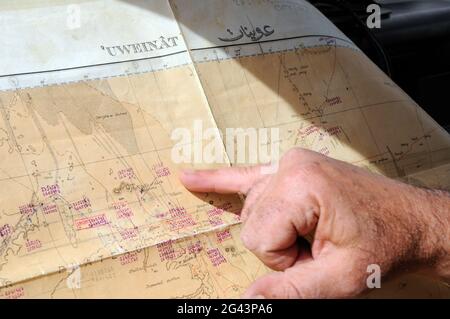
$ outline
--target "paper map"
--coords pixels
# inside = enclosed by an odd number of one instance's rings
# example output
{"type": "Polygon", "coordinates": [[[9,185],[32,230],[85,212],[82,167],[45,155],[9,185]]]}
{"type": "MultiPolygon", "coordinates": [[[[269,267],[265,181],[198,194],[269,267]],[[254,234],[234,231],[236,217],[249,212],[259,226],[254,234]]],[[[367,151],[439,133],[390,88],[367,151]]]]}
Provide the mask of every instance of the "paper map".
{"type": "MultiPolygon", "coordinates": [[[[100,298],[113,297],[198,298],[239,297],[254,280],[269,270],[243,247],[239,239],[241,201],[239,197],[189,193],[178,181],[179,169],[187,167],[204,168],[218,165],[178,165],[171,160],[171,131],[179,126],[191,129],[194,121],[201,120],[204,126],[224,130],[229,127],[279,128],[282,151],[299,145],[386,175],[423,186],[450,189],[450,136],[367,58],[352,42],[306,1],[255,0],[56,1],[5,1],[0,4],[1,47],[0,78],[0,298],[100,298]]],[[[443,283],[416,277],[404,277],[388,283],[367,297],[450,297],[450,288],[443,283]]],[[[234,158],[223,148],[224,159],[234,158]]],[[[238,164],[231,160],[223,165],[238,164]]]]}

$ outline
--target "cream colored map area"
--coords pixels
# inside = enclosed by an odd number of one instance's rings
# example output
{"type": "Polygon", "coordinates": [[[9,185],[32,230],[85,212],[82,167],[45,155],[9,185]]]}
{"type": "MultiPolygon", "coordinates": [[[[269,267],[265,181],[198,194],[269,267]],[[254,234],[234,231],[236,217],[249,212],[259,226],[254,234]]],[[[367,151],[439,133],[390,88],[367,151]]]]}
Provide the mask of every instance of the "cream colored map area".
{"type": "MultiPolygon", "coordinates": [[[[173,162],[171,133],[176,128],[193,129],[194,121],[201,120],[205,128],[279,128],[282,152],[296,145],[308,148],[417,185],[450,189],[450,136],[355,47],[352,42],[305,1],[158,0],[154,1],[7,1],[0,5],[4,33],[0,35],[1,48],[15,45],[16,50],[8,50],[0,63],[0,298],[78,298],[113,297],[202,298],[239,297],[254,280],[268,271],[240,242],[238,213],[242,204],[239,197],[189,193],[179,182],[177,175],[182,166],[173,162]],[[41,23],[39,18],[46,14],[49,22],[41,23]]],[[[404,277],[383,285],[383,289],[370,293],[368,297],[450,297],[450,288],[444,284],[417,277],[404,277]]],[[[237,164],[223,147],[224,162],[237,164]]],[[[198,139],[192,145],[209,142],[198,139]]]]}

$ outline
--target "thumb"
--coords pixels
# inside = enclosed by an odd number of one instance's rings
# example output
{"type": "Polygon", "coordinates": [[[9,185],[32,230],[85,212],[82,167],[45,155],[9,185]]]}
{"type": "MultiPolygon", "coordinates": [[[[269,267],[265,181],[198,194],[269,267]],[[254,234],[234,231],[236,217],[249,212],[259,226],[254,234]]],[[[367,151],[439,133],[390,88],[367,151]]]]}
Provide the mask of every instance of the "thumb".
{"type": "Polygon", "coordinates": [[[359,284],[355,278],[359,278],[349,269],[345,269],[342,259],[338,262],[337,258],[333,257],[302,263],[298,263],[294,266],[282,272],[274,272],[266,275],[258,279],[250,286],[242,297],[247,298],[288,299],[296,299],[303,298],[307,299],[316,298],[342,298],[355,296],[360,293],[359,284]]]}
{"type": "Polygon", "coordinates": [[[250,167],[230,167],[217,169],[203,170],[183,170],[180,176],[181,181],[187,189],[196,192],[212,192],[224,194],[233,193],[239,193],[246,194],[257,180],[261,177],[261,166],[252,166],[250,167]]]}

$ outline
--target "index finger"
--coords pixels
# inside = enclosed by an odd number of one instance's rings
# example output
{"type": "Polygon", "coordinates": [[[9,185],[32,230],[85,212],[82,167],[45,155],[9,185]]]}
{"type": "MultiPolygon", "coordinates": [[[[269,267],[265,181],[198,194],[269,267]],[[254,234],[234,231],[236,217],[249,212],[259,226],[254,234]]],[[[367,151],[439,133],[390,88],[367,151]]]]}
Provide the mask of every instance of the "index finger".
{"type": "Polygon", "coordinates": [[[249,167],[230,167],[217,169],[201,170],[183,170],[180,176],[181,181],[187,189],[196,192],[213,192],[223,194],[238,193],[247,194],[251,187],[259,178],[261,174],[260,171],[261,166],[253,166],[249,167]]]}

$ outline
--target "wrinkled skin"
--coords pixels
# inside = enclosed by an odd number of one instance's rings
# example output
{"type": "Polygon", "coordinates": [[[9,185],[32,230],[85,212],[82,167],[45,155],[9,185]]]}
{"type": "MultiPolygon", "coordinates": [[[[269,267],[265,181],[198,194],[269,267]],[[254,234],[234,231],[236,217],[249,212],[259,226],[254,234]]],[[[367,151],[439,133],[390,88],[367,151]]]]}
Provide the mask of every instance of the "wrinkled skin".
{"type": "Polygon", "coordinates": [[[278,171],[272,175],[262,174],[261,166],[195,171],[184,171],[179,178],[189,190],[196,192],[238,193],[247,196],[240,216],[243,222],[241,238],[245,246],[268,266],[276,271],[259,279],[251,285],[243,297],[288,298],[335,298],[356,296],[367,290],[368,264],[378,264],[384,277],[400,272],[415,271],[427,271],[444,278],[449,278],[450,199],[449,193],[416,188],[314,152],[296,148],[286,153],[280,161],[278,171]],[[309,234],[315,234],[311,245],[301,238],[309,234]]]}

